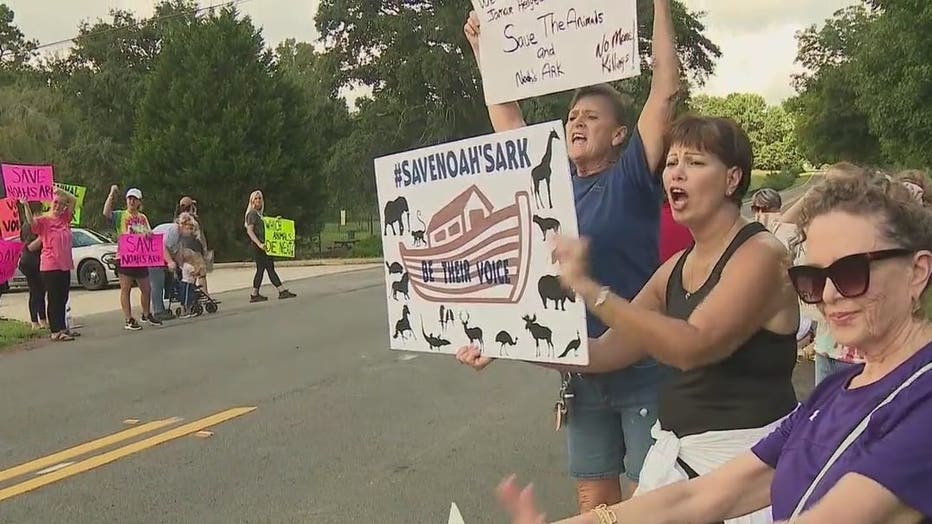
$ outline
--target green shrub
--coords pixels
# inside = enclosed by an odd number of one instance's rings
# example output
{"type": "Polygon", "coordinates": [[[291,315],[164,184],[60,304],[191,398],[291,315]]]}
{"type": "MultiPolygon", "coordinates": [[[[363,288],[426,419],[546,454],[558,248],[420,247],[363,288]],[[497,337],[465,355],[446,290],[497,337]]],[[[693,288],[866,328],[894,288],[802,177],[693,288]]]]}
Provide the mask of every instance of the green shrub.
{"type": "Polygon", "coordinates": [[[770,188],[781,191],[790,187],[793,185],[797,178],[803,171],[801,166],[793,166],[795,167],[785,168],[779,172],[769,173],[762,182],[761,188],[770,188]]]}
{"type": "Polygon", "coordinates": [[[380,236],[371,236],[362,239],[356,243],[349,253],[349,256],[353,258],[380,258],[383,256],[382,247],[382,240],[380,236]]]}

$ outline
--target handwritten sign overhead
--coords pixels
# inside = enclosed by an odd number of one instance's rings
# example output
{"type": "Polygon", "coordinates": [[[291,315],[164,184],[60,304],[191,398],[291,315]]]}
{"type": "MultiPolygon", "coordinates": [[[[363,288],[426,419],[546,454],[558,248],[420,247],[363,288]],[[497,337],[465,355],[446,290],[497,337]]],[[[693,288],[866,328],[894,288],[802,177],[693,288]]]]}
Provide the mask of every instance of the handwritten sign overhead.
{"type": "Polygon", "coordinates": [[[584,304],[559,284],[559,265],[554,263],[549,242],[555,233],[578,236],[574,198],[562,122],[556,121],[502,133],[478,137],[375,159],[375,165],[381,220],[391,349],[453,354],[461,345],[476,344],[484,354],[504,358],[573,364],[588,364],[587,336],[584,304]]]}
{"type": "Polygon", "coordinates": [[[576,0],[472,0],[480,25],[480,60],[485,97],[488,104],[504,103],[640,75],[640,60],[638,48],[636,0],[590,0],[583,2],[576,0]]]}
{"type": "Polygon", "coordinates": [[[0,199],[0,239],[8,240],[11,239],[18,239],[20,235],[20,224],[19,207],[16,199],[10,198],[0,199]]]}

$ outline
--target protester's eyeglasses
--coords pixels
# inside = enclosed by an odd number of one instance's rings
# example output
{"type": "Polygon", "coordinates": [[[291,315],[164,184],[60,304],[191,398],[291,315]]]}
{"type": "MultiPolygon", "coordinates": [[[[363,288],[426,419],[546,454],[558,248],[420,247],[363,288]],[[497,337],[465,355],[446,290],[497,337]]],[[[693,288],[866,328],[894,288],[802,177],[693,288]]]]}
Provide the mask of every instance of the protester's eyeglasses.
{"type": "Polygon", "coordinates": [[[788,271],[789,277],[800,299],[807,304],[817,304],[823,302],[823,293],[827,278],[831,279],[832,283],[841,295],[847,298],[856,298],[866,293],[870,285],[871,262],[899,257],[912,254],[912,250],[901,248],[896,248],[855,254],[840,258],[826,268],[804,265],[790,267],[788,271]]]}

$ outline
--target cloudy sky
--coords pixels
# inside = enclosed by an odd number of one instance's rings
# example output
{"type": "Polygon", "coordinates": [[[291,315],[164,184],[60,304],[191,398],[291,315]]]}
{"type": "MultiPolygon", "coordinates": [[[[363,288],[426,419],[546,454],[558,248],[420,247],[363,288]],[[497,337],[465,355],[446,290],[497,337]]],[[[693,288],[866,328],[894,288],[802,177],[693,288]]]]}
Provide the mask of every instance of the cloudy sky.
{"type": "MultiPolygon", "coordinates": [[[[684,0],[690,8],[707,12],[705,20],[708,36],[721,47],[723,54],[712,77],[703,91],[711,94],[722,95],[732,92],[760,92],[770,103],[777,103],[793,94],[790,84],[790,74],[799,69],[794,63],[796,51],[794,34],[797,30],[822,21],[838,9],[856,3],[858,0],[684,0]]],[[[155,2],[151,0],[0,0],[5,2],[15,11],[17,24],[31,38],[47,43],[69,38],[75,35],[78,22],[105,16],[110,8],[129,9],[146,16],[152,13],[155,2]]],[[[290,37],[300,40],[311,40],[317,37],[313,19],[319,0],[244,0],[238,8],[264,29],[263,34],[271,45],[290,37]]],[[[219,4],[224,0],[200,0],[201,5],[219,4]]],[[[68,48],[60,45],[56,50],[61,51],[68,48]]]]}

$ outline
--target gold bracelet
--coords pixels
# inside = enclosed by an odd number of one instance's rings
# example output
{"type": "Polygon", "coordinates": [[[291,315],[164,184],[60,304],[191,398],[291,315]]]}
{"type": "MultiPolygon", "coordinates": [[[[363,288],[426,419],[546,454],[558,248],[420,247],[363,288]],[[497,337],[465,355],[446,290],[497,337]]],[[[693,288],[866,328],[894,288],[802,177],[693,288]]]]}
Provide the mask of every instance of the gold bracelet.
{"type": "Polygon", "coordinates": [[[599,524],[618,524],[617,516],[613,510],[609,509],[606,504],[601,504],[592,510],[599,520],[599,524]]]}

